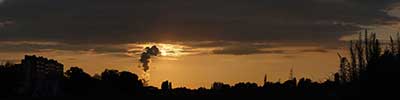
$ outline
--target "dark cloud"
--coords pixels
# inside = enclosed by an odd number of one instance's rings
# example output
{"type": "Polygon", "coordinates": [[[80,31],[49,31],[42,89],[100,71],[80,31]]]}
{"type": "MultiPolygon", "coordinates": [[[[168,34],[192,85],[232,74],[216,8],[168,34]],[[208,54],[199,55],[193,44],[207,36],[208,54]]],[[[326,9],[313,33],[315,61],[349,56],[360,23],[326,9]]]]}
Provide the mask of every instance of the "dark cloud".
{"type": "Polygon", "coordinates": [[[304,53],[309,52],[313,52],[326,53],[330,51],[327,50],[322,48],[318,48],[316,49],[307,49],[301,50],[298,52],[304,53]]]}
{"type": "Polygon", "coordinates": [[[198,47],[203,48],[218,48],[213,50],[212,49],[211,53],[216,54],[237,55],[241,55],[262,54],[288,54],[305,53],[312,52],[327,53],[329,49],[336,49],[334,48],[328,48],[331,46],[328,46],[312,47],[316,45],[308,45],[310,46],[305,45],[299,46],[294,46],[297,44],[280,44],[266,43],[260,42],[256,43],[252,42],[226,42],[220,41],[212,42],[208,42],[190,43],[189,45],[194,47],[194,48],[198,47]]]}
{"type": "Polygon", "coordinates": [[[310,48],[294,50],[284,49],[277,49],[274,47],[269,48],[255,47],[251,47],[245,46],[247,47],[237,46],[231,46],[229,47],[225,47],[218,49],[213,50],[212,53],[215,54],[235,55],[244,55],[261,54],[289,54],[306,53],[314,52],[321,53],[325,53],[329,52],[326,48],[322,48],[308,49],[310,48]]]}
{"type": "Polygon", "coordinates": [[[141,50],[129,50],[131,51],[127,51],[127,53],[138,54],[136,53],[141,53],[143,51],[141,50]]]}
{"type": "Polygon", "coordinates": [[[232,55],[243,55],[260,54],[284,54],[287,52],[284,50],[267,50],[263,51],[265,50],[256,49],[252,49],[246,48],[248,49],[238,48],[222,48],[224,49],[219,49],[213,50],[213,54],[217,54],[232,55]]]}
{"type": "Polygon", "coordinates": [[[235,44],[237,45],[225,46],[221,47],[223,48],[216,49],[211,52],[214,54],[219,54],[236,55],[243,55],[260,54],[266,53],[275,54],[282,54],[286,52],[285,50],[264,50],[265,48],[270,49],[268,48],[272,48],[272,46],[257,46],[249,44],[235,44]]]}
{"type": "Polygon", "coordinates": [[[250,42],[242,41],[244,42],[236,41],[200,41],[198,42],[186,42],[182,44],[185,45],[196,48],[210,48],[227,47],[250,47],[263,48],[267,48],[274,47],[285,46],[281,44],[277,44],[265,42],[250,42]]]}
{"type": "Polygon", "coordinates": [[[388,15],[384,10],[390,8],[392,4],[399,2],[398,0],[253,0],[249,1],[235,0],[5,0],[0,6],[0,20],[6,20],[13,23],[12,27],[2,27],[0,30],[1,34],[0,41],[11,40],[42,40],[62,42],[73,44],[90,43],[109,44],[135,42],[156,41],[164,41],[168,40],[179,41],[250,41],[295,42],[316,42],[321,43],[332,42],[336,42],[340,36],[360,30],[360,25],[374,25],[389,24],[399,19],[388,15]]]}
{"type": "MultiPolygon", "coordinates": [[[[51,51],[55,50],[70,51],[90,51],[94,53],[123,53],[128,52],[127,48],[121,45],[111,45],[102,44],[104,45],[88,44],[67,44],[63,43],[43,42],[27,42],[25,41],[19,42],[15,41],[17,42],[0,42],[0,52],[24,52],[22,53],[33,52],[51,51]]],[[[136,51],[134,51],[129,51],[129,53],[132,53],[136,51]]]]}
{"type": "Polygon", "coordinates": [[[224,41],[197,41],[193,42],[195,41],[189,41],[191,42],[186,42],[182,44],[187,45],[191,47],[202,48],[209,48],[214,47],[229,46],[234,45],[238,43],[240,43],[240,42],[224,41]]]}

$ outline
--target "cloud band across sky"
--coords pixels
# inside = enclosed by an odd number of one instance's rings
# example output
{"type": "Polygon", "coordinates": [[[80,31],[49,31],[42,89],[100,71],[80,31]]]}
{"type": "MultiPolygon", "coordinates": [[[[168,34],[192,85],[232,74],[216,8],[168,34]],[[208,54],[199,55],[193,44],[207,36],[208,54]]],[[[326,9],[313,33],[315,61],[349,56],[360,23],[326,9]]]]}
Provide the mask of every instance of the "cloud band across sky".
{"type": "Polygon", "coordinates": [[[64,64],[66,69],[72,66],[78,66],[83,68],[92,75],[110,69],[126,70],[140,74],[142,70],[138,68],[140,55],[145,47],[156,45],[160,50],[161,56],[152,58],[151,68],[152,78],[150,82],[151,86],[161,86],[161,82],[167,79],[174,82],[174,86],[188,86],[194,88],[207,86],[216,81],[234,83],[248,81],[261,83],[262,77],[267,73],[270,81],[276,81],[285,78],[290,69],[295,69],[296,77],[306,77],[315,80],[324,79],[338,70],[339,62],[337,53],[346,55],[346,49],[342,47],[344,42],[350,39],[343,39],[344,36],[352,36],[366,28],[378,26],[395,26],[395,31],[399,31],[400,24],[399,20],[400,10],[393,10],[399,8],[400,0],[0,0],[0,57],[0,63],[7,61],[17,62],[25,55],[39,55],[58,60],[64,64]]]}
{"type": "MultiPolygon", "coordinates": [[[[399,1],[395,0],[251,0],[245,2],[241,0],[167,0],[79,0],[2,0],[0,7],[0,30],[1,34],[0,41],[41,41],[63,43],[56,45],[35,46],[42,48],[67,49],[96,49],[95,45],[119,45],[131,43],[173,41],[177,42],[200,41],[224,41],[247,42],[294,43],[318,43],[321,45],[329,45],[338,42],[340,37],[346,35],[354,33],[362,29],[362,26],[381,25],[385,25],[398,22],[399,18],[391,16],[387,13],[399,1]],[[74,46],[77,44],[86,44],[91,46],[74,46]]],[[[220,50],[215,50],[214,53],[222,53],[221,50],[228,51],[234,54],[238,54],[246,52],[250,54],[255,52],[264,53],[268,51],[259,51],[255,48],[247,50],[254,50],[237,52],[237,47],[227,47],[220,50]]],[[[117,48],[114,47],[103,51],[123,51],[127,48],[117,48]]],[[[21,49],[16,46],[14,49],[21,49]]],[[[102,49],[106,48],[99,46],[102,49]]],[[[221,44],[218,46],[225,46],[221,44]]]]}

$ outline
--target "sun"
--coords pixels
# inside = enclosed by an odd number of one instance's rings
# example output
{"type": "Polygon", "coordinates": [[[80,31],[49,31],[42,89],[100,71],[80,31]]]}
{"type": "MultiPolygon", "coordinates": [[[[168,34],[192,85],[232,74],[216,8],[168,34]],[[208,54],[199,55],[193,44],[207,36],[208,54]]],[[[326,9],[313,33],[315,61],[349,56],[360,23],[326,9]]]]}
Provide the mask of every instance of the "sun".
{"type": "Polygon", "coordinates": [[[154,45],[158,47],[161,53],[160,55],[162,56],[177,57],[181,56],[185,54],[184,51],[185,46],[177,44],[173,44],[161,43],[148,43],[144,44],[140,44],[139,46],[143,48],[143,49],[147,47],[150,47],[154,45]]]}
{"type": "Polygon", "coordinates": [[[158,45],[160,49],[160,51],[162,56],[180,56],[184,53],[181,52],[185,51],[183,49],[184,47],[179,45],[167,44],[160,44],[158,45]]]}

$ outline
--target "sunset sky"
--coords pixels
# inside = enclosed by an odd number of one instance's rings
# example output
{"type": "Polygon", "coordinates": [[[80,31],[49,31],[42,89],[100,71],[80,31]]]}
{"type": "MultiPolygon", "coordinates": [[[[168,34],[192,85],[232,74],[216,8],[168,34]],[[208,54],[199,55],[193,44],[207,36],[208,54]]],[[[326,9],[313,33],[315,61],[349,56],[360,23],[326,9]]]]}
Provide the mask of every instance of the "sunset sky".
{"type": "Polygon", "coordinates": [[[0,0],[0,62],[11,61],[16,63],[26,55],[38,55],[57,60],[65,65],[65,70],[72,66],[79,66],[92,75],[96,73],[100,73],[106,69],[116,69],[122,71],[126,70],[135,73],[143,78],[144,73],[140,67],[139,57],[145,47],[156,45],[161,51],[161,55],[151,58],[150,69],[147,76],[150,85],[159,87],[162,81],[167,80],[171,81],[174,87],[185,87],[192,88],[205,87],[209,88],[213,82],[222,82],[232,84],[240,82],[255,82],[261,85],[264,75],[268,73],[268,81],[286,81],[289,76],[289,70],[293,68],[295,76],[310,78],[316,81],[323,81],[327,79],[338,70],[339,60],[337,53],[347,55],[346,42],[355,38],[359,32],[367,28],[371,32],[377,32],[379,38],[384,40],[400,31],[400,0],[0,0]]]}

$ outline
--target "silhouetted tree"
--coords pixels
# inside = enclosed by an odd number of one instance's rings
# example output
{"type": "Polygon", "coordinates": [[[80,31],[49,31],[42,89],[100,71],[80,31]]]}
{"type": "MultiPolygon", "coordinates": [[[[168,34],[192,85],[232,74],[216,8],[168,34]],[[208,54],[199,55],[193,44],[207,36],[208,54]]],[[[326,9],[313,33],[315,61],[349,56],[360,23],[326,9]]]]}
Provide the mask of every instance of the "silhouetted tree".
{"type": "Polygon", "coordinates": [[[230,85],[229,84],[225,84],[221,82],[214,82],[211,87],[212,90],[220,90],[229,89],[230,87],[230,85]]]}
{"type": "Polygon", "coordinates": [[[298,87],[301,88],[312,88],[312,83],[311,79],[301,78],[298,83],[298,87]]]}
{"type": "Polygon", "coordinates": [[[244,82],[240,82],[236,84],[231,88],[241,89],[245,89],[258,88],[257,84],[256,83],[244,82]]]}
{"type": "Polygon", "coordinates": [[[105,71],[101,73],[101,79],[104,81],[110,82],[114,82],[118,80],[119,80],[119,71],[117,70],[110,69],[106,69],[105,71]]]}
{"type": "Polygon", "coordinates": [[[340,77],[344,77],[340,79],[345,81],[341,82],[341,93],[345,95],[352,95],[369,94],[374,92],[368,90],[375,90],[377,89],[381,91],[387,91],[385,90],[380,90],[383,88],[387,88],[389,89],[398,86],[394,84],[399,82],[380,82],[383,80],[391,80],[397,78],[395,73],[399,73],[400,59],[399,55],[400,51],[400,37],[397,35],[397,43],[391,36],[389,43],[384,43],[386,42],[381,43],[376,37],[376,33],[369,34],[365,31],[364,41],[362,38],[360,33],[359,39],[354,42],[350,41],[350,55],[351,61],[347,62],[346,57],[341,57],[341,66],[339,72],[340,77]],[[382,51],[381,45],[386,45],[389,47],[382,51]],[[349,63],[350,66],[347,66],[347,63],[349,63]]]}
{"type": "Polygon", "coordinates": [[[23,86],[23,78],[24,80],[23,71],[20,65],[11,63],[12,62],[6,62],[2,64],[0,64],[0,97],[15,96],[17,96],[21,94],[21,91],[17,91],[23,86]]]}
{"type": "Polygon", "coordinates": [[[130,95],[138,95],[139,91],[143,86],[143,84],[139,79],[139,77],[135,74],[127,71],[123,71],[119,73],[119,85],[117,86],[120,86],[121,92],[125,95],[129,96],[130,95]]]}
{"type": "Polygon", "coordinates": [[[83,71],[84,70],[78,67],[71,67],[70,69],[65,72],[65,87],[64,89],[67,95],[81,96],[88,95],[89,95],[91,87],[92,88],[93,88],[94,82],[92,79],[90,75],[83,71]]]}

